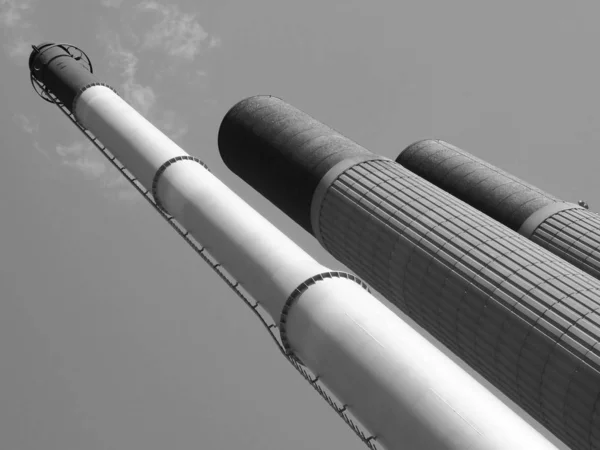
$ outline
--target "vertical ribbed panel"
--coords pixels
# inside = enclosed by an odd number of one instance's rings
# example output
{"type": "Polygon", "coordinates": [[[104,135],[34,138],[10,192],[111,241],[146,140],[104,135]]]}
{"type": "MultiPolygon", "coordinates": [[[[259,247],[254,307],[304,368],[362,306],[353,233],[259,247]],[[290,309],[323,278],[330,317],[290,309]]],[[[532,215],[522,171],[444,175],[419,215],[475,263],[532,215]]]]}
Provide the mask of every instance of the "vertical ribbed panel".
{"type": "Polygon", "coordinates": [[[327,250],[373,286],[574,449],[600,448],[600,350],[598,346],[600,335],[600,283],[567,263],[391,161],[368,161],[353,166],[336,179],[324,196],[319,215],[319,225],[323,244],[327,250]]]}
{"type": "Polygon", "coordinates": [[[600,216],[585,209],[570,209],[554,214],[543,222],[534,232],[530,239],[553,253],[570,262],[596,278],[600,279],[600,216]]]}
{"type": "MultiPolygon", "coordinates": [[[[538,213],[545,214],[544,208],[565,204],[563,201],[478,158],[459,148],[441,140],[423,140],[410,145],[395,160],[407,169],[514,230],[521,230],[522,225],[538,213]]],[[[539,217],[541,224],[532,235],[522,233],[541,246],[573,264],[594,277],[600,279],[600,216],[590,211],[582,209],[573,209],[557,213],[549,211],[547,216],[539,217]]]]}

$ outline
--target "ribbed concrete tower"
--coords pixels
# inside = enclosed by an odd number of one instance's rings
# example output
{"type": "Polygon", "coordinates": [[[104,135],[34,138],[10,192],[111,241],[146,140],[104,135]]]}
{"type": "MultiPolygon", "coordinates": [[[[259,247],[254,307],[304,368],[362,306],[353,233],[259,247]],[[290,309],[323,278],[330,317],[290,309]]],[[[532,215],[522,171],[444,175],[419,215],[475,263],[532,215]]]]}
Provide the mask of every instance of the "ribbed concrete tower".
{"type": "Polygon", "coordinates": [[[555,254],[570,262],[594,277],[600,279],[600,216],[577,204],[565,202],[450,144],[439,140],[423,140],[408,146],[395,160],[406,168],[514,230],[555,254]]]}
{"type": "Polygon", "coordinates": [[[223,119],[219,134],[219,149],[227,166],[315,236],[330,253],[353,270],[575,450],[600,449],[600,282],[389,159],[374,154],[277,98],[261,96],[247,99],[234,106],[223,119]]]}
{"type": "Polygon", "coordinates": [[[279,327],[280,349],[295,367],[344,419],[370,448],[375,449],[375,442],[391,450],[409,448],[417,450],[551,450],[556,448],[493,395],[369,293],[364,283],[353,275],[328,269],[317,262],[225,186],[196,158],[189,155],[138,113],[112,90],[98,81],[78,61],[90,61],[83,55],[78,59],[72,46],[45,44],[35,48],[30,59],[32,81],[46,99],[69,111],[76,124],[104,144],[145,189],[144,195],[152,195],[154,206],[172,222],[176,221],[182,236],[192,235],[203,246],[199,253],[209,252],[227,272],[225,279],[239,295],[238,285],[257,302],[248,302],[255,312],[260,307],[271,318],[260,316],[268,330],[279,327]],[[347,416],[349,411],[374,435],[366,438],[347,416]],[[323,385],[342,403],[338,406],[324,390],[323,385]],[[316,377],[307,376],[304,366],[316,377]]]}

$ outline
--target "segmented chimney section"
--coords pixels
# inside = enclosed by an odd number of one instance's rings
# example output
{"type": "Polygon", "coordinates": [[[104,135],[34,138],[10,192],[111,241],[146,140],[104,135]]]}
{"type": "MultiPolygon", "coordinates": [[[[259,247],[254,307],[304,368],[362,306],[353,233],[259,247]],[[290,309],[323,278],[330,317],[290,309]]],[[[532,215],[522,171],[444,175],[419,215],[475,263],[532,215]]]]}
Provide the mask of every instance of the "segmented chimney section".
{"type": "Polygon", "coordinates": [[[478,158],[455,146],[443,141],[427,139],[417,142],[406,148],[396,159],[399,164],[514,230],[596,278],[600,280],[600,216],[577,204],[563,201],[478,158]]]}
{"type": "Polygon", "coordinates": [[[279,99],[261,96],[247,99],[237,104],[224,118],[219,135],[219,147],[223,159],[230,168],[316,237],[329,252],[364,279],[555,434],[576,450],[600,448],[600,314],[600,282],[391,160],[374,154],[279,99]]]}
{"type": "Polygon", "coordinates": [[[327,269],[318,263],[212,175],[200,160],[189,155],[132,108],[110,88],[98,82],[90,72],[85,71],[65,46],[44,44],[34,49],[30,61],[32,76],[42,85],[45,98],[63,103],[74,115],[77,123],[93,133],[153,195],[157,206],[172,216],[199,242],[203,243],[220,263],[263,307],[280,327],[281,339],[286,350],[314,373],[387,449],[400,449],[410,442],[411,448],[449,450],[550,449],[555,448],[513,412],[404,322],[369,294],[364,283],[351,274],[327,269]]]}

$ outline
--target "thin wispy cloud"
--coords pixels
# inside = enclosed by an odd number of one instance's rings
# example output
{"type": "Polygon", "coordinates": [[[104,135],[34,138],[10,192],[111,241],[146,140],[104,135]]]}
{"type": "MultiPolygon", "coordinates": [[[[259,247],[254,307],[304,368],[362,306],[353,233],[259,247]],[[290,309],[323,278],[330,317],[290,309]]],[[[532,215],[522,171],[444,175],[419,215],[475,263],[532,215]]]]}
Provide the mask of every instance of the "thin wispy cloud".
{"type": "Polygon", "coordinates": [[[124,0],[102,0],[101,5],[102,3],[102,6],[110,8],[110,7],[115,8],[119,8],[122,4],[124,0]]]}
{"type": "Polygon", "coordinates": [[[56,146],[56,152],[62,159],[62,164],[75,169],[87,179],[97,179],[106,173],[107,169],[106,163],[101,160],[102,156],[98,154],[98,151],[91,142],[85,141],[76,141],[68,145],[64,145],[60,144],[56,146]]]}
{"type": "Polygon", "coordinates": [[[180,140],[188,131],[188,127],[179,115],[175,111],[169,110],[165,110],[158,119],[157,126],[174,141],[180,140]]]}
{"type": "Polygon", "coordinates": [[[13,115],[13,120],[16,125],[26,134],[30,136],[32,140],[32,144],[36,151],[47,159],[51,159],[50,156],[40,143],[37,136],[39,131],[39,122],[22,113],[17,114],[13,115]]]}
{"type": "Polygon", "coordinates": [[[141,201],[140,193],[118,172],[115,169],[114,175],[111,179],[107,178],[105,185],[105,194],[107,197],[111,197],[118,201],[131,203],[134,202],[141,201]]]}
{"type": "Polygon", "coordinates": [[[133,201],[136,197],[134,188],[127,182],[117,169],[112,166],[92,143],[86,140],[76,140],[67,145],[63,144],[56,145],[53,157],[41,144],[38,138],[39,130],[39,121],[22,113],[13,115],[13,121],[23,132],[31,137],[33,148],[50,161],[57,161],[57,157],[61,165],[67,167],[87,180],[96,182],[105,189],[104,194],[108,197],[112,197],[122,201],[133,201]]]}
{"type": "Polygon", "coordinates": [[[147,116],[149,111],[156,104],[156,95],[154,91],[151,87],[142,85],[133,81],[125,83],[123,88],[125,96],[129,103],[133,105],[141,114],[147,116]]]}
{"type": "Polygon", "coordinates": [[[31,25],[26,18],[27,13],[31,12],[33,8],[33,0],[0,0],[0,26],[8,28],[29,28],[31,25]]]}
{"type": "Polygon", "coordinates": [[[28,17],[34,12],[35,0],[0,0],[0,28],[3,30],[4,40],[3,48],[6,55],[19,66],[23,66],[27,64],[27,59],[31,50],[30,44],[38,39],[38,32],[36,27],[33,26],[28,17]]]}
{"type": "MultiPolygon", "coordinates": [[[[106,44],[107,53],[111,69],[118,71],[123,81],[119,87],[122,92],[123,98],[138,111],[174,140],[182,138],[187,132],[188,128],[176,112],[165,108],[155,108],[157,101],[157,96],[153,88],[138,81],[138,68],[139,60],[133,51],[124,47],[118,34],[109,34],[105,32],[103,35],[99,36],[106,44]]],[[[159,71],[158,78],[163,71],[159,71]]]]}
{"type": "Polygon", "coordinates": [[[19,36],[10,41],[9,43],[3,44],[4,51],[8,58],[12,60],[16,65],[21,66],[26,66],[29,56],[31,52],[31,43],[37,39],[25,40],[23,37],[19,36]]]}
{"type": "Polygon", "coordinates": [[[37,134],[39,127],[39,123],[30,118],[26,115],[22,113],[18,113],[13,116],[13,119],[15,122],[26,134],[33,135],[37,134]]]}
{"type": "Polygon", "coordinates": [[[139,195],[135,190],[117,169],[111,165],[94,145],[90,142],[86,140],[77,140],[67,145],[60,144],[56,146],[56,153],[61,159],[61,164],[71,169],[83,177],[88,181],[92,181],[99,184],[103,190],[103,194],[108,198],[115,198],[121,201],[134,201],[139,200],[139,195]]]}
{"type": "Polygon", "coordinates": [[[150,110],[154,105],[156,101],[156,95],[153,89],[149,86],[145,86],[138,82],[137,75],[138,57],[130,50],[123,47],[117,34],[106,34],[99,36],[105,42],[109,61],[109,66],[113,69],[119,71],[123,81],[120,87],[123,93],[124,99],[143,115],[147,116],[150,110]]]}
{"type": "Polygon", "coordinates": [[[177,5],[167,5],[152,1],[142,1],[135,9],[141,14],[154,14],[158,19],[149,31],[144,33],[142,39],[142,47],[148,49],[161,49],[171,56],[178,57],[188,60],[193,60],[202,50],[203,46],[218,45],[219,41],[217,37],[210,37],[198,21],[195,14],[188,13],[180,11],[177,5]]]}
{"type": "Polygon", "coordinates": [[[4,48],[8,56],[12,59],[16,61],[20,61],[24,62],[28,59],[31,52],[32,51],[31,44],[21,37],[18,37],[12,42],[8,44],[4,44],[4,48]]]}
{"type": "Polygon", "coordinates": [[[208,44],[208,48],[213,49],[213,48],[217,48],[221,46],[221,39],[218,37],[213,35],[213,36],[210,37],[208,44]]]}

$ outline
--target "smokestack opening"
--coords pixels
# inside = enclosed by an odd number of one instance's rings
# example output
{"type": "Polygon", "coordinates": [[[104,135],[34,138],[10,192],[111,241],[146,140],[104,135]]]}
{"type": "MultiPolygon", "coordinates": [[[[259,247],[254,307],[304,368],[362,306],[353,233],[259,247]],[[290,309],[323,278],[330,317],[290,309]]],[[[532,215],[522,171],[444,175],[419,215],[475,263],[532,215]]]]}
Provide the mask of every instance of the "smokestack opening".
{"type": "Polygon", "coordinates": [[[42,64],[35,66],[36,60],[39,55],[43,53],[43,50],[48,48],[49,46],[56,45],[50,42],[44,42],[36,46],[32,44],[32,51],[30,55],[28,63],[29,69],[32,75],[34,75],[42,69],[42,64]]]}
{"type": "Polygon", "coordinates": [[[92,74],[93,70],[91,62],[86,54],[78,47],[68,44],[59,44],[45,42],[37,46],[33,44],[28,63],[33,87],[40,96],[49,102],[53,102],[57,99],[71,111],[73,107],[73,101],[79,92],[87,86],[96,83],[96,79],[92,74]]]}
{"type": "Polygon", "coordinates": [[[218,146],[222,160],[228,168],[284,212],[307,231],[312,234],[311,215],[311,204],[314,193],[324,175],[340,161],[353,157],[380,158],[307,114],[276,97],[265,95],[246,98],[233,106],[225,116],[219,129],[218,146]]]}

